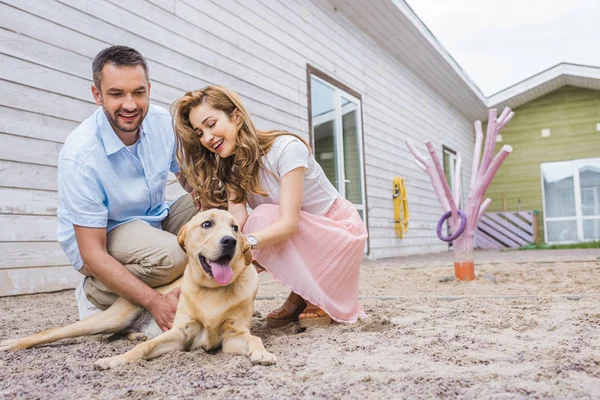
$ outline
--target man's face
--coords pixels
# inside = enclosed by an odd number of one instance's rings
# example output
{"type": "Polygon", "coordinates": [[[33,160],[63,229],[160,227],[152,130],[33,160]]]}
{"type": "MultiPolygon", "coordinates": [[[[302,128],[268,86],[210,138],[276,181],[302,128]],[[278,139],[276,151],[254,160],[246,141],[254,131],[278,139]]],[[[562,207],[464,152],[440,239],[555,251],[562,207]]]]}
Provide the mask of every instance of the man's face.
{"type": "Polygon", "coordinates": [[[150,84],[147,79],[144,69],[141,65],[131,66],[118,66],[108,63],[102,68],[100,88],[92,87],[92,91],[97,104],[102,106],[103,110],[111,125],[119,137],[123,140],[130,137],[135,138],[142,122],[148,111],[149,105],[150,84]]]}

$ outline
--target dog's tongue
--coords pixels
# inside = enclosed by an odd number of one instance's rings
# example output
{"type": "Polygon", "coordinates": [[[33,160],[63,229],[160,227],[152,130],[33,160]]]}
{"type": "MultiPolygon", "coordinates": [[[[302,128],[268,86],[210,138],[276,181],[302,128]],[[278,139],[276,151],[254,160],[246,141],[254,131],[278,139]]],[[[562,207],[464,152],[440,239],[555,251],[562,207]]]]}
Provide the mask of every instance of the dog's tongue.
{"type": "Polygon", "coordinates": [[[211,265],[213,277],[218,284],[223,285],[228,284],[231,279],[233,275],[233,271],[229,264],[224,263],[212,262],[211,265]]]}

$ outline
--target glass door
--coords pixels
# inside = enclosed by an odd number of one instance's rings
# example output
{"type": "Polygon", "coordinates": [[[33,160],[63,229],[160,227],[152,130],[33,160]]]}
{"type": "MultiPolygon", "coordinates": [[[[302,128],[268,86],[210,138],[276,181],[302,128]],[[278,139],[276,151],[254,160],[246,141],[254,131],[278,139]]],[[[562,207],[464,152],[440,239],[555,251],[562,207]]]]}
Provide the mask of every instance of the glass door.
{"type": "Polygon", "coordinates": [[[314,155],[332,184],[337,188],[341,195],[353,203],[364,221],[365,206],[364,173],[361,112],[361,104],[360,100],[339,88],[315,76],[311,76],[311,97],[313,149],[314,155]]]}

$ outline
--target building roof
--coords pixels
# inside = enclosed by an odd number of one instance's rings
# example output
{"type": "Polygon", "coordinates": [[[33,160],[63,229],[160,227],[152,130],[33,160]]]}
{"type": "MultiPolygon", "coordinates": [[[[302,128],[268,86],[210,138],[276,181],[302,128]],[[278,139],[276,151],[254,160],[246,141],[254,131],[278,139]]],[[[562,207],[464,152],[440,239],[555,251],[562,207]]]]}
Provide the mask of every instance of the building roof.
{"type": "Polygon", "coordinates": [[[448,103],[467,117],[473,120],[487,120],[487,99],[478,87],[462,69],[413,11],[403,0],[393,0],[376,2],[366,1],[329,0],[330,4],[340,13],[377,41],[381,46],[443,97],[448,103]]]}
{"type": "Polygon", "coordinates": [[[404,0],[393,0],[377,2],[365,1],[327,0],[335,9],[372,37],[385,49],[444,98],[447,102],[471,120],[487,120],[487,108],[502,109],[507,106],[513,109],[567,85],[596,90],[600,90],[600,68],[596,67],[566,63],[561,63],[537,74],[486,98],[477,86],[440,43],[404,0]]]}
{"type": "Polygon", "coordinates": [[[506,106],[514,108],[534,100],[558,89],[564,86],[572,86],[596,90],[600,90],[600,68],[596,67],[566,63],[561,63],[526,79],[497,93],[490,96],[487,103],[489,107],[502,108],[506,106]]]}

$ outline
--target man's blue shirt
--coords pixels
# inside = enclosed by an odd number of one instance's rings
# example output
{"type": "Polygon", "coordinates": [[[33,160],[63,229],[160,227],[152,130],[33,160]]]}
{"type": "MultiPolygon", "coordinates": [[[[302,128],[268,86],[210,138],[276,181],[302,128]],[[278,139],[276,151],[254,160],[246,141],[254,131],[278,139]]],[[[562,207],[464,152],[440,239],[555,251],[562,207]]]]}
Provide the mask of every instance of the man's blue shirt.
{"type": "Polygon", "coordinates": [[[117,226],[136,219],[142,220],[156,228],[161,229],[161,222],[167,217],[170,204],[165,202],[165,192],[168,172],[179,172],[180,168],[176,160],[176,145],[171,118],[168,112],[161,107],[150,105],[148,112],[141,126],[137,151],[137,157],[133,155],[115,133],[101,107],[70,134],[59,156],[58,169],[58,188],[60,203],[57,213],[59,221],[57,232],[57,239],[74,267],[78,270],[83,266],[74,233],[73,225],[96,228],[106,228],[107,233],[117,226]]]}

